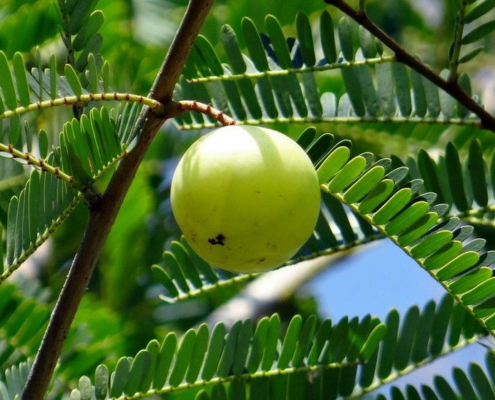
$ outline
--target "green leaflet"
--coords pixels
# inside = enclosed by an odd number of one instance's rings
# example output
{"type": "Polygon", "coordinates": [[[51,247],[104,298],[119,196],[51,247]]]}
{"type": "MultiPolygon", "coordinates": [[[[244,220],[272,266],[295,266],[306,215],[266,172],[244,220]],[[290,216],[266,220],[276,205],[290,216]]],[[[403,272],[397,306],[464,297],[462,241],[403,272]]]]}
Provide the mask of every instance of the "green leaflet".
{"type": "MultiPolygon", "coordinates": [[[[36,249],[52,235],[55,230],[70,214],[82,198],[80,194],[52,173],[34,170],[18,197],[12,199],[7,218],[7,232],[6,263],[0,279],[0,284],[17,269],[36,249]]],[[[60,137],[61,147],[50,153],[44,161],[46,165],[58,167],[62,172],[67,172],[83,186],[89,185],[125,154],[121,144],[127,134],[126,128],[137,117],[137,113],[130,107],[123,107],[118,126],[105,109],[92,111],[89,117],[84,115],[80,122],[74,120],[66,123],[60,137]]],[[[46,149],[47,144],[43,142],[43,134],[40,134],[40,145],[46,149]]]]}
{"type": "Polygon", "coordinates": [[[490,21],[477,27],[467,34],[462,38],[461,43],[464,45],[472,43],[481,39],[495,30],[495,21],[490,21]]]}
{"type": "Polygon", "coordinates": [[[464,17],[464,21],[466,24],[470,23],[474,21],[488,12],[495,7],[495,3],[491,0],[484,0],[469,10],[469,11],[464,17]]]}
{"type": "Polygon", "coordinates": [[[307,16],[303,13],[299,12],[296,16],[297,34],[298,41],[300,45],[301,51],[301,55],[305,65],[308,67],[315,65],[316,61],[315,55],[315,51],[313,41],[313,37],[311,29],[310,22],[307,16]]]}
{"type": "Polygon", "coordinates": [[[79,51],[83,50],[92,36],[100,29],[103,24],[104,20],[104,16],[100,9],[91,13],[86,23],[82,27],[75,37],[72,44],[74,48],[74,50],[79,51]]]}
{"type": "Polygon", "coordinates": [[[13,77],[11,73],[5,53],[0,51],[0,87],[2,91],[4,102],[7,107],[12,110],[16,108],[17,104],[16,92],[15,90],[13,77]]]}
{"type": "MultiPolygon", "coordinates": [[[[221,110],[236,117],[239,123],[248,124],[351,122],[371,122],[375,124],[390,121],[403,122],[410,127],[402,126],[396,130],[399,134],[419,141],[424,140],[435,142],[443,131],[442,125],[446,123],[479,127],[481,123],[475,118],[466,119],[467,112],[444,92],[439,93],[438,88],[400,63],[395,62],[395,57],[383,53],[382,45],[361,28],[358,37],[361,48],[355,48],[353,23],[344,17],[337,23],[333,22],[328,12],[324,11],[320,18],[320,31],[321,43],[315,44],[311,37],[312,30],[303,14],[296,16],[297,39],[285,36],[277,19],[270,15],[266,17],[265,26],[268,35],[261,35],[251,19],[243,18],[242,31],[246,45],[246,53],[239,47],[236,33],[229,27],[222,28],[221,38],[230,63],[223,68],[213,48],[209,44],[208,55],[201,60],[192,53],[183,75],[190,80],[182,80],[180,88],[180,98],[187,99],[193,98],[207,103],[214,99],[213,103],[221,110]],[[340,69],[346,92],[325,92],[327,85],[319,85],[319,74],[332,69],[340,69]],[[338,26],[337,32],[342,56],[338,59],[334,25],[338,26]],[[324,57],[319,62],[317,58],[321,53],[324,57]],[[429,126],[418,125],[424,122],[429,126]]],[[[214,122],[202,117],[185,115],[177,118],[182,129],[214,128],[214,122]]],[[[198,38],[197,47],[204,47],[205,38],[198,38]]]]}
{"type": "Polygon", "coordinates": [[[320,31],[322,47],[323,53],[328,63],[334,63],[337,59],[337,53],[334,35],[334,29],[332,19],[328,11],[326,10],[321,14],[320,21],[320,31]]]}
{"type": "MultiPolygon", "coordinates": [[[[112,398],[118,397],[125,393],[131,397],[137,393],[164,393],[185,389],[189,387],[213,386],[213,390],[224,390],[222,384],[215,389],[217,382],[239,381],[243,383],[234,390],[240,391],[249,385],[253,388],[264,379],[264,374],[282,371],[286,379],[296,379],[303,371],[324,370],[329,367],[336,368],[352,363],[358,358],[363,361],[374,355],[385,333],[385,326],[369,316],[360,321],[355,319],[349,322],[346,318],[333,327],[329,319],[319,324],[314,316],[305,321],[299,316],[294,317],[289,325],[289,330],[281,337],[280,322],[279,315],[275,314],[269,318],[262,319],[254,330],[250,321],[236,321],[227,334],[224,324],[218,324],[211,333],[206,325],[187,331],[181,340],[181,344],[176,348],[177,339],[174,334],[169,334],[161,346],[155,341],[151,341],[147,348],[140,351],[132,358],[123,358],[118,362],[109,385],[109,391],[112,398]],[[329,346],[336,340],[342,346],[338,353],[328,353],[329,346]],[[154,376],[150,382],[146,376],[154,376]],[[251,372],[246,374],[247,365],[251,372]],[[283,342],[282,349],[278,344],[283,342]],[[197,374],[202,371],[201,377],[197,374]]],[[[99,366],[96,375],[101,382],[97,387],[102,398],[109,371],[103,366],[99,366]]],[[[91,386],[89,378],[83,377],[77,390],[81,392],[91,386]]],[[[355,380],[350,380],[351,389],[356,385],[355,380]]]]}
{"type": "MultiPolygon", "coordinates": [[[[156,363],[154,377],[150,387],[151,391],[142,394],[174,392],[203,387],[207,388],[198,398],[207,398],[206,392],[215,397],[233,394],[243,399],[247,390],[272,398],[275,390],[278,394],[287,390],[318,399],[336,399],[340,395],[352,393],[359,396],[371,390],[376,379],[392,381],[398,378],[415,364],[441,357],[480,338],[484,333],[464,308],[454,303],[452,297],[446,295],[439,304],[431,301],[421,310],[415,306],[402,316],[394,309],[389,313],[384,324],[367,315],[362,320],[345,318],[334,325],[329,319],[319,322],[313,317],[304,320],[297,316],[292,319],[285,334],[280,336],[280,321],[277,314],[262,319],[254,330],[250,323],[238,321],[227,334],[223,324],[219,324],[214,328],[207,346],[205,344],[209,329],[204,325],[185,334],[180,348],[176,350],[177,337],[170,333],[162,344],[159,357],[166,356],[165,365],[173,365],[182,348],[187,348],[190,355],[188,370],[196,371],[205,359],[203,370],[213,370],[194,381],[188,378],[180,387],[163,386],[161,382],[170,381],[173,370],[160,368],[161,360],[156,363]],[[318,369],[319,373],[313,375],[313,380],[307,383],[307,368],[320,366],[329,362],[338,363],[328,368],[318,369]],[[339,367],[340,360],[360,360],[365,364],[339,367]],[[277,373],[274,385],[267,386],[264,374],[277,373]],[[264,369],[259,370],[263,352],[271,359],[264,369]],[[225,380],[220,382],[214,377],[221,373],[225,380]],[[233,352],[240,355],[231,363],[233,352]],[[300,377],[306,379],[306,384],[301,386],[300,377]],[[322,386],[330,385],[326,390],[318,390],[322,386]],[[225,376],[227,364],[232,367],[225,376]],[[336,372],[340,379],[334,380],[336,372]]],[[[152,342],[134,358],[124,358],[119,361],[110,384],[111,398],[119,397],[122,392],[123,382],[133,382],[141,376],[147,375],[148,365],[138,360],[153,346],[158,346],[156,340],[152,342]],[[132,377],[129,368],[130,364],[136,366],[132,377]]],[[[85,384],[76,390],[88,390],[89,377],[79,380],[85,384]]],[[[103,377],[109,375],[102,365],[96,371],[103,371],[103,377]]],[[[480,368],[476,373],[481,378],[486,375],[480,368]]],[[[489,355],[491,363],[494,355],[489,355]]]]}

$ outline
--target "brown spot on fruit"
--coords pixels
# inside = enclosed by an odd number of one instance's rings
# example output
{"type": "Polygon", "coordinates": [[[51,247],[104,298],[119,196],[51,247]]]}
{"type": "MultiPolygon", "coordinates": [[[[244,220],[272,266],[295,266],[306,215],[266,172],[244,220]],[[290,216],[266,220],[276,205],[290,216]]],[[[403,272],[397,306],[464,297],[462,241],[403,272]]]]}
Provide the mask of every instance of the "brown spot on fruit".
{"type": "Polygon", "coordinates": [[[225,238],[221,233],[214,238],[209,238],[208,241],[210,244],[215,245],[219,245],[224,246],[224,242],[225,238]]]}

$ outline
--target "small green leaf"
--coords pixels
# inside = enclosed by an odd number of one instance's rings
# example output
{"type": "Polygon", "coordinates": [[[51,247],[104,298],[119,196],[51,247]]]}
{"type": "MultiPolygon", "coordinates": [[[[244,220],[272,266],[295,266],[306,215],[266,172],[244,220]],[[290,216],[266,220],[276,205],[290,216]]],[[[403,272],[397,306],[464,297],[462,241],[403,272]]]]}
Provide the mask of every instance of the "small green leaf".
{"type": "Polygon", "coordinates": [[[127,380],[124,391],[127,395],[132,396],[140,391],[142,381],[143,381],[151,365],[151,358],[150,353],[146,350],[140,350],[137,354],[132,363],[130,368],[128,380],[127,380]]]}
{"type": "Polygon", "coordinates": [[[370,68],[367,66],[359,66],[354,68],[357,77],[361,88],[362,98],[365,108],[367,112],[370,116],[377,116],[380,112],[380,102],[374,86],[370,68]]]}
{"type": "Polygon", "coordinates": [[[386,223],[385,230],[389,236],[397,235],[407,229],[427,213],[429,209],[429,203],[421,201],[413,204],[387,224],[386,223]]]}
{"type": "Polygon", "coordinates": [[[241,375],[245,370],[246,361],[250,350],[250,347],[253,331],[252,323],[250,319],[243,321],[237,340],[234,360],[233,360],[231,372],[234,375],[241,375]]]}
{"type": "Polygon", "coordinates": [[[317,174],[319,179],[320,184],[328,182],[347,162],[350,156],[350,149],[347,147],[338,147],[324,160],[317,170],[317,174]]]}
{"type": "Polygon", "coordinates": [[[298,43],[300,47],[302,57],[304,64],[308,67],[314,66],[316,62],[315,55],[315,51],[313,41],[313,37],[310,22],[307,16],[303,12],[298,12],[296,16],[296,22],[298,43]]]}
{"type": "Polygon", "coordinates": [[[228,25],[223,25],[221,31],[221,40],[227,55],[231,62],[233,69],[234,73],[238,74],[242,74],[246,72],[246,64],[239,48],[236,35],[233,29],[228,25]]]}
{"type": "Polygon", "coordinates": [[[71,88],[76,96],[79,97],[82,95],[82,87],[81,82],[80,82],[76,72],[73,67],[69,64],[64,65],[64,70],[65,76],[71,88]]]}
{"type": "Polygon", "coordinates": [[[72,43],[73,47],[75,51],[79,51],[83,50],[86,45],[93,34],[97,33],[103,24],[104,20],[104,16],[102,11],[96,9],[88,18],[87,22],[77,34],[72,43]]]}
{"type": "Polygon", "coordinates": [[[88,59],[90,54],[99,54],[103,39],[100,34],[96,33],[91,36],[88,41],[84,49],[78,57],[75,65],[75,69],[79,72],[83,73],[88,64],[88,59]]]}
{"type": "Polygon", "coordinates": [[[366,111],[363,101],[363,95],[358,75],[358,71],[354,68],[342,68],[341,71],[342,76],[346,90],[348,96],[355,114],[360,117],[365,117],[366,111]]]}
{"type": "Polygon", "coordinates": [[[357,202],[364,198],[368,193],[376,187],[383,178],[385,174],[385,169],[381,166],[376,166],[371,168],[350,187],[344,194],[343,198],[345,202],[349,204],[357,202]]]}
{"type": "Polygon", "coordinates": [[[316,128],[314,127],[307,127],[296,140],[300,147],[307,151],[307,150],[311,144],[312,144],[316,137],[316,128]]]}
{"type": "Polygon", "coordinates": [[[394,181],[390,179],[384,179],[371,191],[359,205],[358,209],[361,214],[368,214],[372,212],[384,202],[389,196],[393,192],[395,185],[394,181]]]}
{"type": "Polygon", "coordinates": [[[265,349],[263,355],[261,366],[262,371],[266,371],[270,370],[275,360],[275,355],[277,351],[277,347],[279,339],[281,326],[280,316],[277,314],[273,314],[270,318],[265,349]]]}
{"type": "Polygon", "coordinates": [[[326,10],[320,15],[320,28],[321,44],[323,52],[325,58],[329,64],[336,62],[337,58],[337,53],[335,41],[334,30],[333,22],[329,12],[326,10]]]}
{"type": "Polygon", "coordinates": [[[179,295],[177,288],[163,267],[156,265],[151,266],[151,270],[154,280],[164,286],[169,293],[170,297],[175,297],[179,295]]]}
{"type": "Polygon", "coordinates": [[[249,373],[253,373],[257,371],[259,367],[262,360],[263,352],[266,343],[266,339],[268,331],[269,325],[269,320],[266,316],[258,322],[252,341],[251,349],[249,355],[247,362],[247,370],[249,373]]]}
{"type": "Polygon", "coordinates": [[[265,25],[273,47],[277,60],[277,64],[283,69],[287,69],[292,67],[292,62],[286,40],[283,33],[281,26],[278,20],[272,15],[267,15],[265,19],[265,25]]]}
{"type": "Polygon", "coordinates": [[[126,357],[121,357],[117,363],[113,376],[110,395],[112,397],[120,397],[124,391],[128,377],[130,369],[130,360],[126,357]]]}
{"type": "Polygon", "coordinates": [[[184,248],[188,254],[192,263],[193,263],[195,267],[201,275],[202,279],[206,280],[206,282],[210,283],[214,283],[218,282],[220,278],[210,265],[210,264],[205,261],[197,255],[187,242],[183,236],[181,239],[181,243],[184,248]]]}
{"type": "Polygon", "coordinates": [[[15,109],[17,106],[16,92],[15,90],[13,77],[9,67],[7,58],[4,52],[0,50],[0,86],[2,90],[4,101],[6,106],[11,110],[15,109]]]}
{"type": "Polygon", "coordinates": [[[353,183],[353,182],[364,170],[367,166],[368,163],[365,157],[357,156],[347,163],[337,174],[330,182],[328,186],[330,193],[339,193],[353,183]]]}
{"type": "Polygon", "coordinates": [[[103,64],[101,76],[102,76],[103,86],[104,84],[103,91],[105,93],[109,92],[110,71],[110,66],[107,60],[103,64]]]}
{"type": "Polygon", "coordinates": [[[459,211],[466,211],[469,207],[464,186],[463,173],[458,152],[454,145],[450,141],[446,148],[445,160],[448,173],[447,175],[452,196],[455,205],[459,211]]]}
{"type": "Polygon", "coordinates": [[[459,64],[466,63],[472,60],[473,59],[484,50],[484,46],[480,46],[470,51],[461,57],[458,62],[459,64]]]}
{"type": "Polygon", "coordinates": [[[96,93],[99,91],[98,88],[98,70],[96,62],[96,60],[93,54],[88,55],[88,68],[87,75],[89,83],[89,89],[90,93],[96,93]]]}
{"type": "Polygon", "coordinates": [[[352,27],[351,22],[347,17],[342,17],[338,23],[338,32],[341,50],[344,56],[347,61],[353,61],[354,59],[353,31],[352,27]]]}
{"type": "Polygon", "coordinates": [[[258,32],[256,27],[254,23],[250,18],[244,17],[241,24],[248,51],[251,58],[255,66],[258,71],[265,71],[269,69],[265,51],[258,32]]]}
{"type": "Polygon", "coordinates": [[[372,331],[367,338],[359,353],[359,359],[362,361],[367,361],[377,350],[380,343],[386,335],[387,330],[387,326],[384,324],[378,324],[372,331]]]}
{"type": "Polygon", "coordinates": [[[108,369],[105,365],[101,364],[96,368],[95,375],[95,394],[96,400],[102,400],[106,399],[107,394],[109,385],[109,373],[108,369]]]}
{"type": "Polygon", "coordinates": [[[422,117],[426,115],[427,110],[426,97],[422,77],[420,74],[412,70],[411,73],[411,80],[414,103],[414,111],[417,116],[422,117]]]}
{"type": "Polygon", "coordinates": [[[22,138],[21,133],[22,133],[21,118],[19,114],[17,114],[10,117],[9,130],[9,131],[8,135],[10,144],[14,146],[19,146],[22,138]]]}
{"type": "Polygon", "coordinates": [[[376,76],[377,84],[376,86],[380,103],[380,108],[383,112],[385,116],[394,116],[396,112],[396,107],[394,93],[394,89],[392,73],[392,66],[388,63],[384,63],[375,65],[376,76]]]}
{"type": "Polygon", "coordinates": [[[426,78],[422,77],[423,84],[428,112],[430,117],[435,118],[439,116],[441,109],[439,89],[438,87],[428,80],[426,78]]]}
{"type": "Polygon", "coordinates": [[[410,245],[421,238],[425,234],[437,223],[439,217],[437,213],[433,212],[430,212],[423,216],[404,232],[400,234],[398,238],[398,242],[401,247],[405,247],[410,245]]]}
{"type": "Polygon", "coordinates": [[[483,159],[483,154],[481,146],[477,140],[473,140],[470,145],[466,166],[468,174],[469,174],[472,191],[475,202],[481,207],[487,206],[488,202],[488,184],[485,173],[485,163],[483,159]]]}
{"type": "MultiPolygon", "coordinates": [[[[256,69],[259,71],[265,71],[269,69],[267,58],[260,36],[252,20],[246,17],[242,19],[242,27],[248,51],[256,69]]],[[[271,83],[267,76],[258,80],[258,88],[260,92],[262,102],[267,115],[273,118],[278,117],[278,112],[275,103],[271,83]]]]}
{"type": "Polygon", "coordinates": [[[196,288],[200,288],[204,285],[199,274],[189,256],[187,252],[180,242],[172,241],[170,245],[170,249],[173,254],[178,265],[181,270],[183,275],[187,277],[188,281],[196,288]]]}
{"type": "Polygon", "coordinates": [[[168,376],[174,355],[175,354],[178,340],[176,334],[172,332],[172,333],[167,334],[163,342],[159,353],[157,357],[155,370],[153,380],[153,386],[158,389],[162,388],[164,386],[168,376]]]}
{"type": "MultiPolygon", "coordinates": [[[[489,299],[484,301],[480,304],[475,306],[473,309],[474,315],[478,318],[483,318],[492,317],[495,313],[495,297],[493,297],[489,299]]],[[[493,318],[490,318],[492,321],[493,322],[493,318]]],[[[493,329],[493,326],[492,327],[488,329],[493,329]]]]}
{"type": "Polygon", "coordinates": [[[447,280],[452,278],[457,275],[465,271],[469,268],[473,266],[478,262],[480,256],[477,252],[469,251],[460,255],[441,268],[436,273],[436,277],[441,281],[447,280]]]}
{"type": "Polygon", "coordinates": [[[239,333],[241,329],[242,325],[242,321],[236,321],[228,333],[218,365],[217,374],[220,377],[225,377],[229,375],[236,355],[236,346],[238,339],[239,333]]]}
{"type": "MultiPolygon", "coordinates": [[[[57,65],[56,56],[53,54],[51,54],[50,59],[49,77],[50,79],[50,99],[53,100],[58,97],[57,78],[58,78],[57,73],[57,65]]],[[[39,96],[40,101],[42,99],[41,92],[39,96]]]]}
{"type": "Polygon", "coordinates": [[[436,251],[440,249],[445,245],[451,241],[453,237],[453,233],[451,231],[444,230],[436,232],[429,236],[413,247],[410,251],[412,258],[418,259],[426,257],[432,254],[436,251]]]}
{"type": "Polygon", "coordinates": [[[462,294],[461,301],[463,304],[472,305],[477,303],[485,299],[493,296],[495,292],[495,278],[490,278],[463,295],[462,294]]]}
{"type": "Polygon", "coordinates": [[[189,329],[185,334],[176,355],[175,359],[175,363],[169,379],[169,385],[173,387],[179,386],[183,380],[190,362],[196,340],[197,335],[195,329],[189,329]]]}
{"type": "Polygon", "coordinates": [[[392,69],[393,77],[395,82],[397,102],[399,107],[400,113],[403,116],[408,116],[412,113],[412,108],[410,90],[410,86],[408,74],[408,71],[404,65],[400,63],[392,63],[392,69]]]}
{"type": "Polygon", "coordinates": [[[332,321],[329,319],[325,319],[321,324],[317,332],[312,345],[311,349],[309,353],[307,362],[309,366],[317,365],[318,361],[327,341],[327,339],[332,328],[332,321]]]}
{"type": "Polygon", "coordinates": [[[71,7],[70,17],[66,25],[67,30],[70,34],[75,35],[82,27],[88,21],[88,17],[91,12],[94,8],[98,0],[88,0],[86,1],[75,1],[74,7],[71,7]]]}
{"type": "MultiPolygon", "coordinates": [[[[458,79],[459,86],[471,97],[472,93],[471,84],[469,76],[465,73],[461,73],[458,79]]],[[[465,108],[459,101],[457,104],[457,110],[459,117],[464,118],[468,117],[470,112],[467,108],[465,108]]]]}
{"type": "Polygon", "coordinates": [[[464,23],[467,24],[472,22],[489,12],[491,9],[495,7],[495,1],[491,0],[485,0],[473,7],[464,17],[464,23]]]}
{"type": "Polygon", "coordinates": [[[197,330],[197,336],[192,355],[190,365],[189,365],[185,379],[189,383],[194,383],[197,379],[201,369],[205,355],[207,347],[209,335],[208,325],[202,323],[197,330]]]}
{"type": "Polygon", "coordinates": [[[78,386],[79,391],[81,400],[91,400],[92,396],[92,387],[91,380],[86,376],[84,376],[79,379],[78,386]]]}
{"type": "Polygon", "coordinates": [[[432,255],[426,258],[423,263],[424,267],[428,270],[434,270],[439,268],[445,265],[455,257],[462,251],[462,243],[458,241],[452,241],[443,247],[438,251],[432,255]]]}
{"type": "Polygon", "coordinates": [[[481,39],[495,30],[495,20],[493,20],[479,26],[475,28],[464,36],[461,41],[462,44],[465,45],[469,44],[481,39]]]}
{"type": "Polygon", "coordinates": [[[372,36],[370,32],[360,25],[358,30],[359,36],[359,40],[363,54],[365,58],[371,58],[375,57],[377,53],[374,36],[372,36]]]}
{"type": "Polygon", "coordinates": [[[490,381],[486,375],[483,368],[477,363],[470,363],[468,368],[472,383],[473,382],[478,393],[483,394],[482,399],[491,399],[495,398],[495,394],[492,385],[490,381]]]}
{"type": "Polygon", "coordinates": [[[291,365],[295,368],[300,367],[304,365],[304,361],[306,356],[307,349],[313,339],[316,327],[316,317],[313,315],[307,318],[301,331],[296,346],[292,359],[291,365]]]}
{"type": "Polygon", "coordinates": [[[214,377],[216,370],[217,372],[218,363],[222,354],[225,342],[226,329],[224,323],[217,323],[214,328],[211,336],[201,376],[203,380],[209,381],[214,377]]]}
{"type": "Polygon", "coordinates": [[[27,80],[26,69],[25,64],[23,58],[21,54],[18,52],[14,54],[13,63],[13,68],[16,82],[17,86],[17,90],[20,102],[22,106],[26,106],[30,104],[30,99],[29,88],[27,80]]]}
{"type": "Polygon", "coordinates": [[[291,359],[292,359],[302,326],[302,319],[300,315],[295,315],[291,320],[286,332],[281,351],[280,356],[277,363],[277,368],[282,369],[286,369],[289,365],[291,359]]]}
{"type": "Polygon", "coordinates": [[[394,365],[396,369],[400,371],[405,369],[409,362],[413,345],[415,333],[418,328],[420,314],[418,306],[413,306],[407,312],[402,324],[398,340],[394,365]]]}
{"type": "MultiPolygon", "coordinates": [[[[449,119],[453,117],[455,113],[456,100],[449,94],[442,90],[439,90],[439,94],[440,106],[443,116],[449,119]]],[[[443,70],[440,75],[443,79],[447,80],[449,75],[449,71],[443,70]]]]}
{"type": "Polygon", "coordinates": [[[315,166],[320,165],[321,161],[328,155],[332,146],[334,142],[334,136],[331,134],[325,133],[318,138],[307,150],[307,154],[315,166]]]}
{"type": "Polygon", "coordinates": [[[455,280],[449,284],[449,290],[454,294],[459,294],[464,293],[472,289],[488,279],[492,277],[492,270],[487,267],[480,267],[455,280]]]}
{"type": "Polygon", "coordinates": [[[176,286],[182,291],[186,293],[190,291],[189,286],[179,266],[175,257],[172,253],[168,251],[164,253],[163,257],[165,268],[167,273],[171,278],[176,286]]]}
{"type": "Polygon", "coordinates": [[[378,225],[382,225],[389,221],[396,215],[410,202],[412,197],[412,193],[411,189],[407,188],[402,188],[391,197],[372,217],[374,224],[378,225]]]}

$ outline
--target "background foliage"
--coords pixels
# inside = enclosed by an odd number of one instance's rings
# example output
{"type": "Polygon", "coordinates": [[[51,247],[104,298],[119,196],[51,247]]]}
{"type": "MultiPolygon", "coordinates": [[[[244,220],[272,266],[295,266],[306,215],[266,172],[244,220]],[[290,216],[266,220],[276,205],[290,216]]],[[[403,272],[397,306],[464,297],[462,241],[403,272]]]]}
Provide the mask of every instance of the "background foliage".
{"type": "MultiPolygon", "coordinates": [[[[330,68],[331,63],[361,62],[391,55],[336,9],[317,1],[257,2],[216,2],[177,87],[175,99],[194,99],[213,104],[243,122],[270,126],[298,139],[318,168],[326,194],[316,234],[288,264],[312,260],[299,274],[286,267],[275,273],[286,277],[236,276],[216,271],[197,258],[181,239],[169,205],[170,180],[179,156],[213,123],[199,114],[186,114],[165,124],[146,156],[117,219],[65,345],[49,398],[105,398],[107,375],[116,370],[108,395],[134,394],[167,385],[163,398],[267,398],[323,398],[369,396],[373,398],[495,398],[495,360],[486,337],[494,329],[493,282],[493,202],[495,185],[494,132],[482,130],[478,119],[419,75],[388,59],[354,67],[330,68]],[[387,237],[397,243],[450,292],[441,302],[412,307],[403,316],[393,309],[382,322],[371,316],[330,321],[320,315],[321,306],[310,293],[297,292],[297,288],[354,250],[387,237]],[[465,370],[438,371],[432,384],[395,386],[395,380],[475,342],[487,343],[486,363],[474,362],[465,370]],[[311,64],[323,70],[259,77],[257,71],[299,69],[311,64]],[[381,201],[390,200],[390,207],[377,216],[372,193],[385,180],[381,201]],[[418,210],[394,222],[403,200],[418,210]],[[273,105],[252,88],[272,90],[273,105]],[[266,34],[256,53],[253,29],[266,34]],[[255,74],[241,80],[228,77],[245,72],[255,74]],[[301,91],[285,99],[287,86],[301,91]],[[392,196],[401,189],[407,200],[392,196]],[[246,300],[254,292],[259,302],[246,300]],[[259,301],[259,291],[270,292],[259,301]],[[194,382],[208,381],[206,389],[194,382]],[[337,46],[332,60],[331,41],[337,46]]],[[[34,172],[8,158],[0,158],[0,218],[8,276],[26,257],[28,261],[0,286],[0,398],[10,399],[20,391],[89,215],[83,197],[52,175],[34,172]],[[55,218],[48,223],[23,218],[23,212],[9,214],[12,195],[18,196],[18,210],[29,210],[40,185],[53,195],[55,218]],[[26,241],[9,242],[9,227],[26,241]]],[[[96,33],[77,51],[72,69],[64,67],[66,50],[59,33],[78,27],[62,26],[52,0],[22,1],[6,0],[0,6],[0,49],[10,63],[19,51],[27,67],[45,71],[45,79],[34,73],[28,84],[33,93],[26,104],[49,99],[55,80],[61,97],[92,92],[147,94],[187,3],[180,0],[100,0],[93,5],[105,16],[96,33]]],[[[54,151],[46,160],[72,174],[92,190],[103,190],[117,161],[133,143],[127,128],[134,121],[141,104],[104,103],[102,111],[89,114],[86,123],[70,122],[75,110],[60,106],[1,121],[2,141],[44,157],[59,145],[67,152],[54,151]],[[70,160],[90,159],[93,169],[70,160]],[[83,148],[76,132],[88,135],[83,148]],[[102,152],[91,153],[91,142],[102,152]]],[[[438,72],[449,68],[449,53],[459,8],[478,9],[467,25],[466,32],[488,25],[483,33],[466,42],[460,57],[477,56],[460,66],[461,82],[492,112],[495,108],[491,94],[493,87],[493,1],[455,2],[369,1],[366,7],[371,20],[438,72]]],[[[16,75],[13,101],[22,103],[21,79],[16,75]]],[[[13,109],[0,79],[4,103],[0,109],[13,109]]]]}

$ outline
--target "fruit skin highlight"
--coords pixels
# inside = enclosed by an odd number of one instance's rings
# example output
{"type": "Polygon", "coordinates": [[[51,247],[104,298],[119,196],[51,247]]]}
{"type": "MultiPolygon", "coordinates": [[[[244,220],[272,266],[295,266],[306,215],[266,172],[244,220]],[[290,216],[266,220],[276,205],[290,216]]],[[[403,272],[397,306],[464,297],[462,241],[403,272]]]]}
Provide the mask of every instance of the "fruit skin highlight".
{"type": "Polygon", "coordinates": [[[172,180],[171,195],[172,209],[176,220],[190,246],[204,259],[214,266],[234,272],[248,273],[265,271],[280,265],[292,257],[313,232],[320,211],[320,190],[317,175],[310,159],[301,147],[289,137],[270,129],[251,126],[234,125],[217,129],[197,140],[187,151],[179,163],[172,180]]]}

